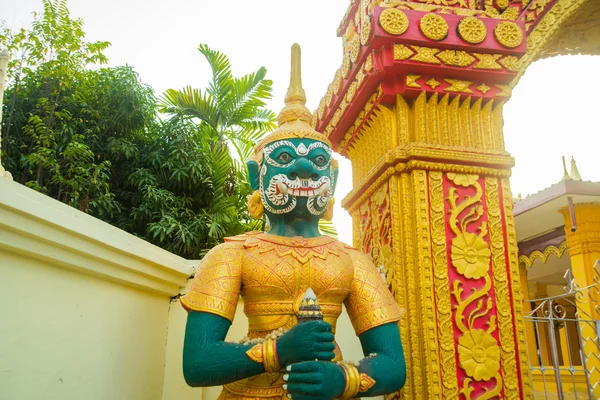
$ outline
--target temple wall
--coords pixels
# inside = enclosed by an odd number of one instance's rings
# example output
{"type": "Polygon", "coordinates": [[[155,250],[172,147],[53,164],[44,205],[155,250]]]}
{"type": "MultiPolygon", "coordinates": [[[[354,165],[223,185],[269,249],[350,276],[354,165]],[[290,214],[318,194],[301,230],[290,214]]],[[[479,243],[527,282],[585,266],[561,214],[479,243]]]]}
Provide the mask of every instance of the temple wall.
{"type": "MultiPolygon", "coordinates": [[[[217,398],[221,388],[189,388],[185,382],[181,370],[186,313],[177,300],[170,299],[183,291],[199,261],[183,259],[77,210],[17,183],[0,177],[0,400],[10,399],[163,400],[212,400],[217,398]]],[[[338,322],[337,340],[347,360],[358,360],[364,357],[345,310],[338,322]]],[[[227,338],[237,342],[247,334],[247,323],[241,302],[227,338]]]]}
{"type": "MultiPolygon", "coordinates": [[[[14,182],[0,178],[0,399],[14,399],[159,400],[163,398],[163,386],[182,394],[186,389],[182,378],[176,379],[164,370],[174,370],[165,345],[171,323],[176,332],[185,321],[178,313],[170,312],[172,296],[178,294],[193,271],[192,266],[197,263],[182,259],[81,212],[14,182]]],[[[195,396],[167,397],[182,399],[201,398],[202,389],[196,389],[195,396]]]]}

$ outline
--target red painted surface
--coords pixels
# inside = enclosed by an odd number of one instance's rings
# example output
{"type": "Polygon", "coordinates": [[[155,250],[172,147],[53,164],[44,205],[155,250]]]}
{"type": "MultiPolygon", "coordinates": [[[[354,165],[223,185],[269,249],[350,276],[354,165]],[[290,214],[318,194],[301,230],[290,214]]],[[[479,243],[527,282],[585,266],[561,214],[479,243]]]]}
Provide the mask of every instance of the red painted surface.
{"type": "MultiPolygon", "coordinates": [[[[329,136],[337,150],[337,146],[364,107],[368,99],[375,91],[378,85],[382,85],[384,95],[380,103],[394,104],[397,94],[402,94],[409,100],[414,98],[424,91],[431,93],[449,94],[454,97],[458,95],[486,99],[494,99],[501,101],[507,99],[496,96],[503,91],[493,85],[497,84],[508,85],[517,74],[506,70],[483,70],[475,68],[477,60],[467,67],[455,67],[442,64],[430,64],[405,60],[394,60],[393,50],[394,44],[413,45],[424,47],[433,47],[438,49],[463,50],[472,53],[485,53],[522,56],[526,49],[526,40],[518,47],[514,49],[505,48],[496,41],[493,31],[497,24],[504,21],[499,19],[481,18],[488,31],[486,38],[481,44],[475,45],[466,43],[458,36],[457,27],[460,20],[465,17],[451,14],[438,14],[447,20],[449,27],[448,37],[440,41],[433,41],[425,37],[419,29],[419,20],[427,13],[413,10],[402,10],[409,17],[409,29],[401,35],[391,35],[384,31],[379,24],[378,19],[384,8],[375,7],[372,22],[371,40],[366,45],[361,47],[357,61],[353,65],[346,79],[343,79],[338,94],[333,96],[330,106],[325,108],[323,117],[317,121],[316,130],[323,132],[344,98],[350,85],[370,53],[373,58],[373,70],[366,74],[361,86],[343,114],[339,123],[329,136]],[[452,85],[443,80],[444,78],[471,81],[473,94],[463,94],[445,91],[452,85]],[[406,87],[406,74],[414,74],[423,76],[418,81],[422,89],[406,87]],[[442,84],[433,90],[423,83],[433,77],[442,84]],[[473,89],[483,83],[491,89],[485,94],[473,89]]],[[[524,33],[524,21],[512,21],[519,25],[524,33]]]]}
{"type": "MultiPolygon", "coordinates": [[[[455,281],[461,282],[463,290],[463,300],[473,291],[484,287],[486,281],[483,277],[477,280],[464,278],[452,264],[451,252],[452,248],[452,239],[456,236],[450,227],[449,221],[450,213],[450,206],[447,200],[445,206],[445,216],[446,238],[449,284],[449,289],[452,294],[455,281]]],[[[477,319],[473,325],[472,329],[482,329],[486,331],[491,318],[495,316],[497,324],[497,311],[493,281],[492,260],[490,257],[488,276],[492,283],[492,287],[485,298],[491,299],[492,309],[483,317],[477,319]]],[[[458,386],[460,391],[467,376],[465,372],[460,366],[458,351],[458,340],[463,334],[456,325],[456,298],[451,294],[451,304],[453,308],[453,317],[458,386]]],[[[474,187],[464,187],[456,185],[444,175],[443,186],[444,198],[447,199],[451,188],[456,188],[458,196],[458,203],[462,202],[467,196],[474,197],[476,192],[474,187]]],[[[482,176],[478,181],[482,188],[482,217],[475,223],[467,225],[467,232],[475,233],[482,224],[487,223],[487,203],[485,197],[485,180],[482,176]]],[[[476,398],[496,387],[497,381],[493,377],[490,381],[482,382],[473,381],[470,385],[474,390],[470,398],[476,398]]],[[[464,314],[467,318],[477,305],[477,301],[465,308],[464,314]]],[[[500,345],[498,327],[491,334],[500,345]]],[[[459,221],[469,213],[470,207],[459,214],[459,221]]],[[[490,244],[490,236],[489,231],[483,239],[490,244]]],[[[502,389],[501,398],[505,397],[502,389]]],[[[503,375],[501,367],[499,374],[503,375]]]]}

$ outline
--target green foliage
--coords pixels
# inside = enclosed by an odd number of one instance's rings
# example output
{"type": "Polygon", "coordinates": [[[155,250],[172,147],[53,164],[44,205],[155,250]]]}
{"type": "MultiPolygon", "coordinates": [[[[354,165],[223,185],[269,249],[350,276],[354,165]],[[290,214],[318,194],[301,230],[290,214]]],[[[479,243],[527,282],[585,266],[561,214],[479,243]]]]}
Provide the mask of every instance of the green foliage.
{"type": "Polygon", "coordinates": [[[71,19],[65,0],[43,0],[44,12],[36,15],[31,29],[12,32],[6,28],[0,28],[0,42],[14,55],[9,67],[9,81],[5,95],[1,150],[3,164],[17,181],[108,222],[183,257],[197,258],[228,236],[262,228],[262,221],[253,221],[246,212],[246,196],[251,192],[242,161],[249,157],[255,142],[275,125],[275,115],[264,107],[271,95],[271,81],[265,79],[265,68],[237,79],[231,75],[231,64],[226,56],[203,45],[199,49],[211,66],[213,73],[206,90],[187,88],[181,91],[168,90],[158,104],[152,88],[142,83],[132,67],[89,68],[107,61],[103,53],[109,42],[86,42],[82,21],[71,19]],[[157,115],[157,107],[172,118],[163,122],[157,115]]]}

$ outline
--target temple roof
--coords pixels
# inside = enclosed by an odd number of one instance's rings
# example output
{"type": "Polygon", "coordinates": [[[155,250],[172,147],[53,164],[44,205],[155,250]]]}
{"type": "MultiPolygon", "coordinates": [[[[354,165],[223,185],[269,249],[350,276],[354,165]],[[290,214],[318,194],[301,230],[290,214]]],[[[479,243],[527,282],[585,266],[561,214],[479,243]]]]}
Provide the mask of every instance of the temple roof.
{"type": "Polygon", "coordinates": [[[578,181],[571,179],[565,179],[523,199],[518,200],[514,205],[514,210],[517,238],[518,242],[540,236],[557,228],[564,226],[564,218],[558,211],[569,206],[568,198],[571,198],[573,203],[600,202],[600,182],[584,181],[578,181]]]}

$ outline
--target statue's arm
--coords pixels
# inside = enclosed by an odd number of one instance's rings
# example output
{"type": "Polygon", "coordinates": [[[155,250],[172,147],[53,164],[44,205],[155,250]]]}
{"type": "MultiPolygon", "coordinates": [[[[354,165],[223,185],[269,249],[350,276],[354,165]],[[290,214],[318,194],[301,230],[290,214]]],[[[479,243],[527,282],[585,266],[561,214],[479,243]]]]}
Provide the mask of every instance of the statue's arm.
{"type": "Polygon", "coordinates": [[[192,387],[207,386],[214,386],[229,383],[265,372],[263,365],[252,361],[245,353],[254,345],[229,343],[224,340],[231,324],[228,319],[213,314],[202,312],[188,312],[183,354],[183,371],[186,382],[192,387]]]}
{"type": "Polygon", "coordinates": [[[400,389],[404,386],[406,379],[406,364],[398,327],[397,323],[393,322],[376,327],[366,331],[359,336],[364,353],[367,357],[360,361],[358,368],[359,372],[365,374],[371,378],[376,382],[374,386],[360,395],[368,397],[391,393],[400,389]]]}
{"type": "MultiPolygon", "coordinates": [[[[193,311],[188,313],[184,344],[183,361],[183,370],[185,379],[188,385],[195,387],[202,386],[214,386],[229,383],[265,372],[265,368],[261,362],[254,361],[245,353],[256,344],[243,344],[229,343],[224,341],[231,323],[228,319],[210,313],[193,311]]],[[[280,337],[276,339],[277,344],[276,349],[281,369],[293,363],[309,360],[331,360],[334,356],[334,338],[329,324],[322,321],[313,321],[295,326],[280,337]]]]}

